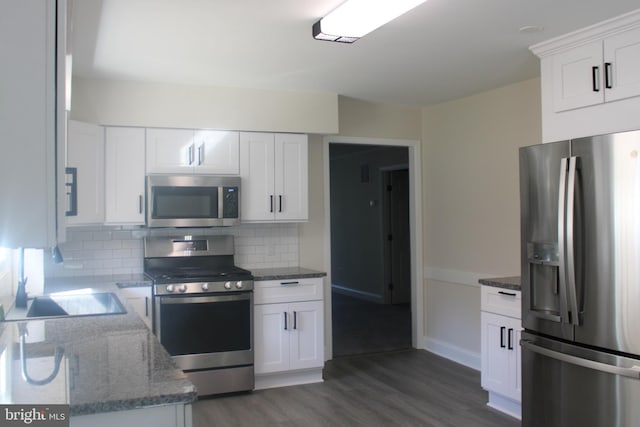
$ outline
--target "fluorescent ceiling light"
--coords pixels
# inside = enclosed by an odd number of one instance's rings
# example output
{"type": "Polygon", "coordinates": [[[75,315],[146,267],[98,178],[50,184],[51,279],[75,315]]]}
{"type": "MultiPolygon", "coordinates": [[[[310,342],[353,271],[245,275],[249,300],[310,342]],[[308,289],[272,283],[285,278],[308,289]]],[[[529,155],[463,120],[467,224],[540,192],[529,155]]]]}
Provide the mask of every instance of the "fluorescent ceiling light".
{"type": "Polygon", "coordinates": [[[313,25],[313,35],[315,39],[348,43],[352,43],[372,31],[425,2],[427,0],[348,0],[313,25]]]}

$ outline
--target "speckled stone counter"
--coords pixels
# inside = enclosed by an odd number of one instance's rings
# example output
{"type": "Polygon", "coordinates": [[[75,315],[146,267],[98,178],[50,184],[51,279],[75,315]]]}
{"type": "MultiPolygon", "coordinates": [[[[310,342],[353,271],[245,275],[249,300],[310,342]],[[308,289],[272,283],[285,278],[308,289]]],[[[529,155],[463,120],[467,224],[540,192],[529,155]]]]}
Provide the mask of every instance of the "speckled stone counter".
{"type": "Polygon", "coordinates": [[[479,283],[483,285],[501,288],[505,289],[521,291],[521,279],[518,275],[513,277],[490,278],[484,279],[480,279],[479,283]]]}
{"type": "MultiPolygon", "coordinates": [[[[7,353],[7,377],[0,379],[7,393],[0,393],[0,403],[69,403],[71,415],[92,414],[170,404],[192,403],[196,398],[195,387],[174,363],[166,351],[121,295],[121,301],[128,312],[124,314],[7,322],[0,323],[0,355],[7,353]],[[47,385],[32,385],[23,379],[21,374],[20,335],[26,332],[25,356],[29,373],[34,379],[44,379],[53,371],[55,350],[63,351],[59,372],[47,385]]],[[[47,293],[65,290],[88,288],[118,293],[117,283],[143,286],[148,284],[142,276],[125,278],[78,278],[49,280],[44,284],[47,293]]]]}
{"type": "Polygon", "coordinates": [[[299,267],[286,267],[282,268],[276,268],[254,269],[250,270],[253,276],[255,281],[277,280],[311,278],[322,277],[327,276],[325,272],[299,267]]]}

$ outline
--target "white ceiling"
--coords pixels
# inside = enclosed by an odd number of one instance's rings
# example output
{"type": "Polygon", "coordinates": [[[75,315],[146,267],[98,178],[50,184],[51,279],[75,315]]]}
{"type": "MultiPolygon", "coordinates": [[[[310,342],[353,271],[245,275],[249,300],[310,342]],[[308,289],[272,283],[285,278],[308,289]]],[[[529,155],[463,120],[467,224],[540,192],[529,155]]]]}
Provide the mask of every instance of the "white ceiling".
{"type": "Polygon", "coordinates": [[[539,72],[538,60],[528,51],[528,46],[604,20],[638,8],[638,0],[430,0],[351,45],[314,40],[311,35],[312,24],[344,0],[72,0],[73,28],[72,42],[74,75],[93,78],[121,79],[276,90],[335,93],[367,101],[422,106],[458,98],[537,76],[539,72]],[[521,33],[517,30],[524,26],[542,26],[544,31],[536,33],[521,33]]]}

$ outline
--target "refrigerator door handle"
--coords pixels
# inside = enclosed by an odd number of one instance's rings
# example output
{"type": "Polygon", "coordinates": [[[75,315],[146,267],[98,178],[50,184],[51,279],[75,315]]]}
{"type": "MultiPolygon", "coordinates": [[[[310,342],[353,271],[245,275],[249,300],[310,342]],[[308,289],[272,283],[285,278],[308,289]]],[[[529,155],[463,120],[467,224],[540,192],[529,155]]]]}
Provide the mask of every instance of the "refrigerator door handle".
{"type": "Polygon", "coordinates": [[[582,358],[568,354],[548,349],[535,344],[531,340],[521,339],[521,346],[524,348],[544,356],[548,357],[567,363],[603,372],[632,378],[636,379],[640,379],[640,366],[636,365],[629,368],[617,366],[582,358]]]}
{"type": "Polygon", "coordinates": [[[567,181],[566,212],[566,227],[565,231],[566,239],[566,272],[567,302],[569,315],[567,322],[577,326],[579,321],[575,273],[574,227],[574,223],[576,174],[577,157],[573,156],[569,158],[569,168],[567,181]]]}
{"type": "Polygon", "coordinates": [[[567,187],[567,171],[569,162],[567,158],[561,158],[560,171],[558,197],[558,213],[557,218],[558,222],[557,226],[558,236],[558,257],[559,279],[560,306],[562,322],[569,323],[569,308],[567,304],[566,262],[566,205],[567,199],[566,195],[567,187]]]}

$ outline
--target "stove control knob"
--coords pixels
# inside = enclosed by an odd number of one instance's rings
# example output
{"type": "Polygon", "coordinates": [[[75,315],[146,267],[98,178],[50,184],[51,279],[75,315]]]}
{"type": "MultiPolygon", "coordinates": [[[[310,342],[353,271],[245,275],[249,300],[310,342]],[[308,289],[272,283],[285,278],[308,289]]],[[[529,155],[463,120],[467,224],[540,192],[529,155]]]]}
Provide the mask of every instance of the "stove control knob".
{"type": "Polygon", "coordinates": [[[180,292],[183,293],[187,291],[187,286],[184,284],[180,286],[179,289],[180,292]]]}
{"type": "Polygon", "coordinates": [[[203,291],[208,291],[209,289],[209,283],[203,283],[201,287],[203,291]]]}
{"type": "Polygon", "coordinates": [[[227,281],[226,283],[225,281],[224,288],[227,289],[231,289],[232,285],[231,287],[231,282],[227,281]]]}
{"type": "Polygon", "coordinates": [[[242,289],[243,287],[243,283],[242,281],[238,281],[236,284],[236,288],[238,289],[242,289]]]}
{"type": "Polygon", "coordinates": [[[170,293],[174,292],[175,288],[174,289],[174,285],[167,285],[166,287],[166,291],[170,293]]]}

